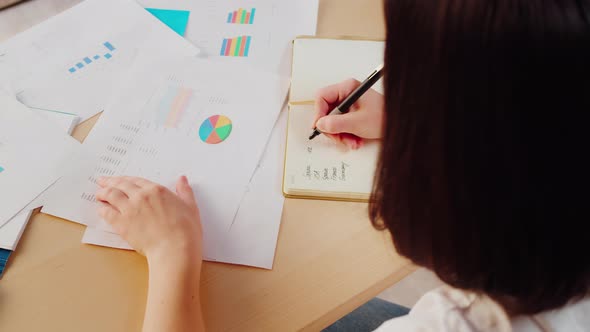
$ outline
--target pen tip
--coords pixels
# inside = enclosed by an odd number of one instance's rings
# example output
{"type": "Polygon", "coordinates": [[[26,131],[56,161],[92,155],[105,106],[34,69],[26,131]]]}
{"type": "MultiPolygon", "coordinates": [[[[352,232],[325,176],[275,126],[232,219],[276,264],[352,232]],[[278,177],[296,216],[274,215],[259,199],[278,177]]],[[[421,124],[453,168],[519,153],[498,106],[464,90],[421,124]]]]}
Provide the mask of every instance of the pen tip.
{"type": "Polygon", "coordinates": [[[309,136],[309,140],[312,140],[320,134],[320,132],[316,130],[314,130],[314,131],[310,137],[309,136]]]}

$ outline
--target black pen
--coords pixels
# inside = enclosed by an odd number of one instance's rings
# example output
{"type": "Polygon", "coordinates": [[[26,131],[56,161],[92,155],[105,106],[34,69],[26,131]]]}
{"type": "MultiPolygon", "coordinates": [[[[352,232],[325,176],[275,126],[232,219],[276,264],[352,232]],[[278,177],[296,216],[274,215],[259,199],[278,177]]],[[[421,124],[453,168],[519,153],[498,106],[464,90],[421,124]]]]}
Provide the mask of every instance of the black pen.
{"type": "MultiPolygon", "coordinates": [[[[374,71],[370,74],[368,78],[363,81],[360,86],[356,89],[335,108],[327,116],[345,114],[349,111],[350,107],[380,79],[383,75],[383,71],[384,65],[381,65],[374,71]]],[[[313,132],[308,139],[311,140],[320,135],[322,133],[315,127],[313,132]]]]}

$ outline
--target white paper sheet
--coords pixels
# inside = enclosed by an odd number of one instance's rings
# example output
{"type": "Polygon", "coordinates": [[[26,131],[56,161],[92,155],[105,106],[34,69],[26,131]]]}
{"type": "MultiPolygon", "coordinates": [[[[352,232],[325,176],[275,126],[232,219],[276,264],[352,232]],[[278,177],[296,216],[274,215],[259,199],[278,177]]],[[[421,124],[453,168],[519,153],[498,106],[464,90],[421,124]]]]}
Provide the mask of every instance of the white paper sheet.
{"type": "Polygon", "coordinates": [[[46,121],[12,98],[0,94],[0,203],[0,227],[11,219],[61,176],[63,164],[69,155],[81,147],[79,143],[56,127],[46,125],[46,121]]]}
{"type": "Polygon", "coordinates": [[[295,1],[273,0],[253,0],[249,1],[229,0],[222,1],[216,0],[188,1],[183,0],[138,0],[146,7],[187,10],[191,12],[185,37],[202,51],[202,57],[225,62],[252,63],[283,75],[290,75],[291,51],[292,40],[299,35],[315,35],[316,30],[319,0],[299,0],[295,1]],[[230,39],[242,36],[251,37],[247,56],[221,56],[224,43],[224,39],[230,39]],[[229,16],[241,8],[245,11],[243,25],[240,16],[236,21],[240,23],[228,23],[229,16]],[[247,21],[253,15],[253,20],[247,21]]]}
{"type": "MultiPolygon", "coordinates": [[[[217,252],[215,259],[210,257],[207,259],[219,262],[259,267],[267,269],[272,269],[284,202],[284,198],[281,189],[287,120],[287,109],[285,108],[276,124],[263,156],[241,203],[230,230],[219,237],[220,242],[224,243],[217,252]]],[[[83,243],[122,249],[133,249],[117,235],[112,233],[91,227],[87,227],[82,240],[83,243]]]]}
{"type": "MultiPolygon", "coordinates": [[[[290,101],[308,101],[313,100],[318,90],[328,85],[335,84],[352,77],[362,82],[376,68],[383,63],[383,58],[385,43],[381,41],[370,41],[323,39],[308,39],[304,38],[295,40],[293,59],[293,74],[290,95],[290,101]]],[[[383,87],[382,80],[379,80],[372,88],[383,94],[383,87]]]]}
{"type": "Polygon", "coordinates": [[[193,56],[199,53],[198,49],[187,42],[146,11],[133,0],[88,0],[0,44],[0,72],[16,94],[18,100],[31,107],[76,114],[84,120],[103,110],[114,87],[132,64],[137,54],[148,54],[155,57],[176,56],[193,56]]]}
{"type": "Polygon", "coordinates": [[[19,213],[6,224],[0,228],[0,249],[4,249],[13,251],[16,247],[25,228],[33,211],[27,209],[19,213]]]}
{"type": "Polygon", "coordinates": [[[34,200],[25,207],[20,212],[4,225],[0,227],[0,249],[15,250],[34,210],[44,205],[45,200],[50,194],[51,186],[42,193],[34,200]]]}
{"type": "MultiPolygon", "coordinates": [[[[42,206],[46,197],[47,191],[45,191],[42,195],[29,204],[25,208],[4,225],[0,227],[0,249],[15,250],[34,210],[42,206]]],[[[57,113],[45,111],[34,110],[36,114],[41,116],[46,115],[45,118],[52,122],[65,133],[70,134],[78,122],[78,117],[74,115],[57,113]]]]}
{"type": "Polygon", "coordinates": [[[55,125],[66,133],[70,135],[79,122],[79,117],[73,114],[56,112],[40,110],[35,110],[38,115],[47,119],[51,122],[55,124],[55,125]]]}
{"type": "Polygon", "coordinates": [[[185,61],[175,61],[168,64],[154,64],[149,68],[158,68],[150,72],[141,67],[134,69],[129,76],[133,79],[103,114],[84,144],[84,151],[65,177],[55,187],[54,195],[44,207],[43,212],[108,231],[96,214],[95,192],[97,188],[95,183],[98,176],[128,175],[144,177],[172,188],[179,175],[187,175],[199,200],[205,235],[204,244],[206,257],[215,259],[219,246],[226,245],[218,239],[230,230],[237,209],[262,154],[285,98],[288,82],[273,74],[262,72],[243,65],[216,64],[192,58],[185,61]],[[209,117],[220,114],[231,119],[233,128],[228,139],[220,144],[207,144],[199,138],[201,124],[209,117]]]}

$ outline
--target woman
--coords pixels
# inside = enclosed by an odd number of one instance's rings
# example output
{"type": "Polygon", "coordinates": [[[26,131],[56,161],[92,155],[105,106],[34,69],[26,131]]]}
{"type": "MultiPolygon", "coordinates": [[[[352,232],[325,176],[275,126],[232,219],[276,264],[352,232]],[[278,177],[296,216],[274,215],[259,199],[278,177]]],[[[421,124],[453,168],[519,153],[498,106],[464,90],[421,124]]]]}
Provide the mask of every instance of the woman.
{"type": "MultiPolygon", "coordinates": [[[[381,139],[383,143],[369,215],[377,228],[390,230],[397,250],[417,264],[432,270],[449,286],[427,294],[407,316],[388,321],[379,328],[383,331],[570,331],[590,330],[589,311],[590,259],[587,247],[587,236],[580,224],[589,221],[582,179],[589,169],[584,162],[587,149],[583,115],[590,110],[590,0],[388,0],[385,4],[387,39],[385,56],[384,97],[373,91],[365,95],[348,115],[322,117],[359,83],[350,81],[321,90],[317,103],[317,128],[352,148],[361,148],[365,139],[381,139]]],[[[132,178],[101,179],[98,197],[105,203],[99,213],[135,248],[147,257],[150,270],[149,292],[144,331],[203,330],[198,284],[201,258],[201,234],[198,209],[186,178],[179,179],[176,195],[148,181],[132,178]]]]}

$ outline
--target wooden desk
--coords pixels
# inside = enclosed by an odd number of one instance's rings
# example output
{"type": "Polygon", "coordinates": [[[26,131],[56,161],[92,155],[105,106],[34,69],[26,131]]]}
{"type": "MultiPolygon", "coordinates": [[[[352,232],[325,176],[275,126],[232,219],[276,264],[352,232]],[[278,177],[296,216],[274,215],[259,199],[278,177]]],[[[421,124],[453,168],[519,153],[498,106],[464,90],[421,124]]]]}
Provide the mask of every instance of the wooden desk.
{"type": "MultiPolygon", "coordinates": [[[[296,200],[287,200],[285,205],[274,270],[270,271],[215,263],[205,263],[202,280],[202,297],[207,325],[211,331],[269,331],[320,330],[404,277],[414,269],[409,263],[396,255],[387,234],[374,231],[368,220],[365,204],[296,200]]],[[[144,311],[147,283],[147,266],[144,258],[135,253],[89,246],[80,243],[84,227],[38,213],[31,221],[0,285],[0,331],[140,331],[144,311]]],[[[324,36],[353,35],[376,38],[384,38],[381,4],[379,0],[322,0],[318,34],[324,36]]],[[[10,10],[30,25],[43,17],[37,13],[22,14],[20,5],[0,14],[0,38],[7,35],[10,10]]],[[[96,120],[92,119],[76,128],[75,137],[80,139],[86,136],[96,120]]],[[[54,13],[49,0],[35,0],[43,3],[46,16],[54,13]]],[[[14,25],[13,34],[26,28],[22,23],[14,25]]],[[[55,0],[59,8],[63,8],[63,1],[55,0]]]]}

